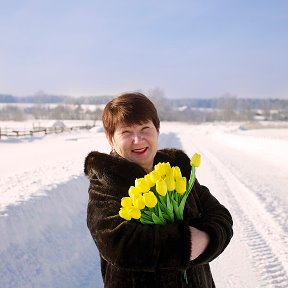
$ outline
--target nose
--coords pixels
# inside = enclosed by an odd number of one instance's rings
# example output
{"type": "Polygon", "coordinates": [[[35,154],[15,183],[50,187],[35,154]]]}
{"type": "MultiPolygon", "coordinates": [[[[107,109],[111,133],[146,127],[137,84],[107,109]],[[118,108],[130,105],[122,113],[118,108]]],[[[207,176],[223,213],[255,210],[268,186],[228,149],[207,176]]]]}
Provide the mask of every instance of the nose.
{"type": "Polygon", "coordinates": [[[133,140],[134,144],[136,144],[140,142],[141,142],[142,138],[142,137],[139,133],[135,133],[133,136],[133,140]]]}

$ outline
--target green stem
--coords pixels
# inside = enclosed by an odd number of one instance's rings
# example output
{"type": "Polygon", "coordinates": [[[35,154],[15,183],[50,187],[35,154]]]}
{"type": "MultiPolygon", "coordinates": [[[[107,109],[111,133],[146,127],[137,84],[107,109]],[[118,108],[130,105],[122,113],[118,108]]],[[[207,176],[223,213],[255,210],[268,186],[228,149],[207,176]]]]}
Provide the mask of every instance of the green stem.
{"type": "Polygon", "coordinates": [[[195,175],[195,168],[193,165],[191,168],[190,177],[188,183],[188,187],[187,191],[189,191],[188,194],[189,194],[194,184],[196,178],[195,175]]]}
{"type": "Polygon", "coordinates": [[[183,196],[179,205],[179,207],[181,215],[181,219],[183,220],[183,216],[184,208],[186,200],[190,193],[195,182],[195,168],[193,165],[191,168],[190,177],[188,182],[188,186],[183,196]]]}
{"type": "Polygon", "coordinates": [[[183,277],[185,281],[185,282],[188,286],[188,278],[186,269],[183,273],[183,277]]]}

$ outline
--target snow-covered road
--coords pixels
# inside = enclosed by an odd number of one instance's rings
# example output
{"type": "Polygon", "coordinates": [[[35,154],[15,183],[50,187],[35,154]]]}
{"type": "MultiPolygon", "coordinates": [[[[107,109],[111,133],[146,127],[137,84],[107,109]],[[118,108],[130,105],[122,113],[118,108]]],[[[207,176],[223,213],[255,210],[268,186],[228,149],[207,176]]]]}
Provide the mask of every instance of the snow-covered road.
{"type": "MultiPolygon", "coordinates": [[[[4,139],[0,143],[0,196],[0,227],[1,231],[0,248],[0,287],[102,287],[97,250],[86,227],[87,181],[83,175],[83,163],[85,155],[91,150],[110,151],[100,126],[90,132],[83,132],[14,141],[4,139]]],[[[197,176],[201,184],[206,185],[211,191],[230,211],[233,217],[235,234],[229,246],[211,265],[217,287],[251,288],[260,287],[288,287],[288,196],[286,192],[288,185],[288,129],[242,130],[240,124],[225,123],[194,125],[179,123],[162,123],[159,147],[175,147],[183,149],[190,155],[199,151],[203,160],[201,166],[197,171],[197,176]]]]}
{"type": "Polygon", "coordinates": [[[235,235],[230,245],[224,253],[212,263],[216,281],[220,287],[288,287],[288,225],[288,196],[286,192],[288,185],[288,174],[287,170],[288,156],[288,129],[276,130],[248,131],[239,129],[239,124],[224,125],[206,124],[197,126],[190,125],[185,129],[175,127],[175,131],[182,131],[178,135],[181,140],[183,149],[192,155],[194,151],[199,151],[203,159],[203,164],[197,172],[198,177],[200,182],[209,187],[211,191],[221,202],[227,206],[233,215],[235,235]]]}

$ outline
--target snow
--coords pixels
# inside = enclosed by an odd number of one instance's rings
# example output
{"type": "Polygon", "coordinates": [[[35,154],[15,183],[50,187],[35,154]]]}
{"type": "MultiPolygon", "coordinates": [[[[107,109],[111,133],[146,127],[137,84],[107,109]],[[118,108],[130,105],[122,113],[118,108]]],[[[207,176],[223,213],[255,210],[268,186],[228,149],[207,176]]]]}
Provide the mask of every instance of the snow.
{"type": "MultiPolygon", "coordinates": [[[[0,228],[1,232],[0,245],[0,287],[62,287],[103,287],[101,276],[98,252],[86,225],[86,212],[88,196],[88,182],[83,173],[84,158],[92,149],[108,153],[110,149],[100,124],[89,131],[82,130],[59,134],[34,137],[0,139],[0,228]]],[[[198,151],[202,156],[202,164],[197,170],[197,177],[230,211],[234,220],[234,237],[224,253],[210,264],[217,288],[288,287],[288,196],[286,192],[288,185],[288,129],[275,127],[268,129],[242,129],[244,123],[231,123],[195,124],[162,122],[159,147],[174,147],[184,149],[189,156],[198,151]]],[[[5,127],[10,127],[12,123],[5,123],[5,127]]]]}

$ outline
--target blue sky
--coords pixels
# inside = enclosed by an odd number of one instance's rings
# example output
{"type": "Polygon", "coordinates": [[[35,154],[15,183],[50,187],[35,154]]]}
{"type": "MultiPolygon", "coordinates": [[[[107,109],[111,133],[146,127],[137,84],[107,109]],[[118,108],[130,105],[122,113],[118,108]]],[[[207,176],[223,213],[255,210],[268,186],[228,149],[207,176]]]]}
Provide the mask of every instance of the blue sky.
{"type": "Polygon", "coordinates": [[[0,95],[5,93],[22,96],[32,95],[41,90],[47,93],[66,95],[112,95],[125,91],[140,90],[144,92],[157,88],[163,91],[167,98],[210,98],[223,96],[228,93],[241,98],[288,98],[288,0],[178,0],[104,0],[61,0],[0,0],[0,95]]]}

